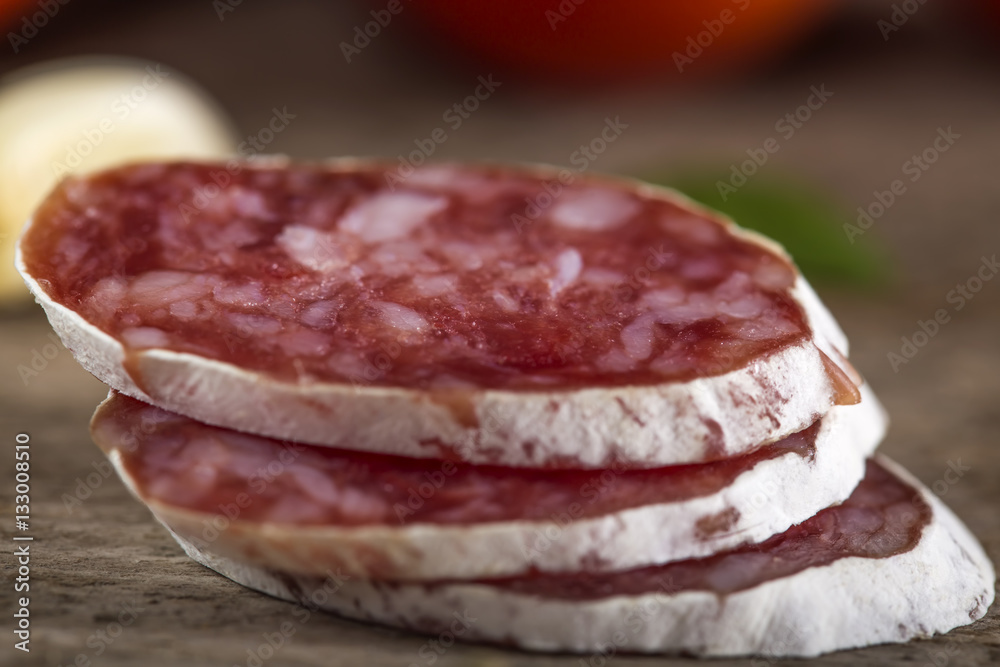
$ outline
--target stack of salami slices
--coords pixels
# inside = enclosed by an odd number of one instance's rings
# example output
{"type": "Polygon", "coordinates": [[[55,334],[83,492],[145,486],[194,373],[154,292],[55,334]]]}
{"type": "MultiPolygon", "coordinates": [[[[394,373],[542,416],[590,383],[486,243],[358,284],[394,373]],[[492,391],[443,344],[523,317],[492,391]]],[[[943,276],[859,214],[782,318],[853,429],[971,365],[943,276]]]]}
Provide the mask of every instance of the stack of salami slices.
{"type": "Polygon", "coordinates": [[[129,486],[194,559],[246,586],[289,600],[310,601],[348,617],[542,651],[805,655],[944,632],[982,617],[994,597],[994,571],[979,544],[949,510],[898,465],[872,454],[886,430],[884,410],[848,362],[846,338],[781,248],[662,188],[551,168],[440,165],[403,172],[389,165],[352,160],[312,166],[259,160],[251,164],[140,164],[63,182],[40,207],[20,242],[18,267],[60,336],[82,365],[113,388],[93,419],[92,434],[129,486]]]}

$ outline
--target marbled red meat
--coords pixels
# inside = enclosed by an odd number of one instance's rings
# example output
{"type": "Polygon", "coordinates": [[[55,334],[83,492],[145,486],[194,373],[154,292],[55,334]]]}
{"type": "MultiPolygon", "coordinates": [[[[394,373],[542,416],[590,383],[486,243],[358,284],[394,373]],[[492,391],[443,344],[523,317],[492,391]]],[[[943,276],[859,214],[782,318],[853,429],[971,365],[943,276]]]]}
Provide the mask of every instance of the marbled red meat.
{"type": "Polygon", "coordinates": [[[606,179],[577,177],[570,185],[560,183],[556,173],[496,167],[428,166],[389,188],[386,167],[368,164],[347,169],[303,166],[226,170],[222,165],[177,164],[132,166],[63,182],[38,211],[22,245],[24,264],[48,295],[122,342],[127,352],[155,347],[193,353],[287,380],[428,388],[477,387],[514,389],[644,385],[726,373],[767,352],[811,337],[800,306],[789,292],[797,273],[780,255],[734,234],[708,215],[698,215],[643,188],[606,179]],[[534,219],[526,217],[533,204],[549,201],[534,219]]]}
{"type": "Polygon", "coordinates": [[[95,440],[105,449],[117,447],[125,468],[143,497],[177,507],[218,515],[222,506],[239,505],[242,520],[297,525],[360,525],[413,523],[468,524],[499,521],[548,520],[571,511],[579,519],[614,513],[628,508],[678,501],[716,493],[759,462],[792,452],[808,458],[814,454],[819,422],[805,430],[749,454],[712,463],[641,470],[538,470],[472,465],[429,459],[414,459],[282,442],[203,424],[117,394],[98,410],[91,425],[95,440]]]}

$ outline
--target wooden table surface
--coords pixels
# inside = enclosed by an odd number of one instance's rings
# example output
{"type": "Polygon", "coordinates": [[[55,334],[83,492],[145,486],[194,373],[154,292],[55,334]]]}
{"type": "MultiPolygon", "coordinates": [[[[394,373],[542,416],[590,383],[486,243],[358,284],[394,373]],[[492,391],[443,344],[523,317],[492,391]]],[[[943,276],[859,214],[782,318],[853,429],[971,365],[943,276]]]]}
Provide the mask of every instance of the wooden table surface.
{"type": "MultiPolygon", "coordinates": [[[[945,500],[979,537],[996,563],[1000,560],[1000,279],[989,282],[958,312],[945,299],[948,291],[975,274],[983,258],[1000,253],[1000,195],[997,150],[1000,146],[1000,53],[981,54],[941,37],[921,42],[934,22],[932,14],[885,45],[873,21],[862,25],[858,48],[840,46],[760,82],[678,95],[664,90],[555,95],[502,87],[441,149],[441,157],[532,160],[566,164],[573,150],[598,132],[605,117],[619,115],[630,127],[593,168],[631,174],[650,167],[675,169],[709,160],[729,165],[772,134],[775,120],[802,102],[811,85],[827,84],[833,99],[774,156],[773,172],[793,173],[827,186],[853,211],[898,176],[902,162],[931,143],[938,128],[953,127],[959,141],[877,223],[870,232],[890,248],[898,281],[884,290],[820,289],[852,341],[852,361],[864,372],[892,415],[893,425],[882,450],[941,491],[945,500]],[[886,356],[940,308],[950,309],[952,318],[909,363],[894,371],[886,356]],[[944,483],[945,473],[958,462],[972,468],[953,484],[944,483]]],[[[0,537],[11,545],[14,434],[29,433],[32,447],[31,654],[14,652],[9,613],[1,623],[0,665],[255,665],[252,655],[286,620],[296,629],[265,665],[430,666],[420,636],[316,614],[302,624],[289,605],[246,590],[190,561],[115,478],[103,479],[79,505],[64,502],[104,460],[86,433],[88,418],[106,390],[61,349],[39,374],[23,381],[17,370],[48,344],[51,331],[38,308],[26,308],[0,318],[0,434],[6,454],[0,457],[0,537]]],[[[304,1],[260,6],[245,3],[220,23],[208,2],[127,10],[79,30],[59,29],[59,39],[40,37],[23,59],[0,58],[0,71],[55,55],[115,51],[150,57],[193,74],[229,106],[243,131],[263,126],[275,105],[298,116],[271,148],[302,157],[347,154],[397,155],[436,126],[442,110],[466,94],[467,80],[428,73],[406,63],[388,36],[346,67],[336,45],[358,20],[358,14],[304,1]],[[297,29],[260,32],[295,16],[297,29]]],[[[1000,613],[996,604],[984,620],[935,639],[843,652],[789,665],[977,665],[1000,662],[1000,613]]],[[[534,655],[479,646],[455,645],[433,664],[490,667],[581,665],[578,657],[534,655]]],[[[695,664],[683,658],[618,656],[608,663],[615,666],[695,664]]],[[[13,607],[11,548],[0,554],[4,574],[0,608],[13,607]]],[[[749,665],[747,659],[714,661],[717,665],[749,665]]]]}

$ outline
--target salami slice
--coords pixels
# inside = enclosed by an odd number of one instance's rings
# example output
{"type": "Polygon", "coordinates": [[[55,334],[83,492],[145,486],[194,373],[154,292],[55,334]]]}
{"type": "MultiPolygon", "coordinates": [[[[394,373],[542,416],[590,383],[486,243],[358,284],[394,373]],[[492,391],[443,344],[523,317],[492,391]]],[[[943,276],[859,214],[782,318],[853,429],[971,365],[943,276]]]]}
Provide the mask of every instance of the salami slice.
{"type": "Polygon", "coordinates": [[[994,599],[994,569],[980,546],[960,521],[926,489],[886,458],[868,463],[867,476],[848,500],[761,544],[705,557],[649,568],[604,574],[532,574],[516,578],[407,584],[349,578],[333,569],[323,577],[303,577],[251,565],[198,547],[178,536],[190,557],[242,584],[280,598],[321,606],[345,616],[464,639],[508,644],[543,651],[592,652],[601,659],[618,652],[680,652],[708,656],[762,654],[769,657],[812,656],[827,651],[928,636],[981,619],[994,599]]]}
{"type": "Polygon", "coordinates": [[[142,164],[66,180],[42,204],[19,242],[18,267],[59,335],[87,369],[122,393],[205,422],[299,442],[385,453],[523,467],[648,468],[726,458],[801,431],[835,405],[859,400],[843,334],[780,248],[669,191],[635,182],[576,175],[556,168],[442,165],[418,169],[404,180],[385,164],[344,160],[319,166],[260,161],[250,164],[142,164]]]}
{"type": "Polygon", "coordinates": [[[644,470],[531,470],[397,457],[281,442],[209,426],[114,393],[96,412],[92,425],[93,438],[111,457],[129,486],[172,531],[229,557],[299,574],[321,574],[331,567],[357,577],[408,580],[514,575],[530,571],[606,571],[696,557],[768,538],[846,498],[863,476],[864,462],[884,434],[885,421],[881,407],[867,389],[860,405],[837,406],[808,429],[744,455],[718,462],[644,470]]]}

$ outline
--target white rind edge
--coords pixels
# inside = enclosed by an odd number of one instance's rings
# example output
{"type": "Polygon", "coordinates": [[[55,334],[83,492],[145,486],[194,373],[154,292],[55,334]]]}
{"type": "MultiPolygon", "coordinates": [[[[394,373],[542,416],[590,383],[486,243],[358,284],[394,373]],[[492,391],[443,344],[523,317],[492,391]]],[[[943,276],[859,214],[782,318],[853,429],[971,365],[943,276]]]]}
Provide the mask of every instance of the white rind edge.
{"type": "Polygon", "coordinates": [[[279,598],[310,604],[353,618],[430,633],[449,632],[463,639],[509,644],[537,651],[602,652],[681,652],[703,656],[809,657],[832,651],[931,636],[971,623],[984,615],[994,599],[995,569],[975,538],[948,508],[899,466],[880,456],[877,462],[917,490],[932,509],[932,517],[913,550],[883,559],[845,558],[725,596],[699,591],[609,597],[594,601],[571,601],[535,598],[480,584],[452,584],[428,586],[349,579],[332,570],[325,579],[304,579],[258,568],[202,550],[174,535],[190,557],[238,583],[279,598]],[[456,615],[475,618],[455,631],[456,615]]]}
{"type": "MultiPolygon", "coordinates": [[[[846,337],[800,274],[791,292],[803,309],[814,338],[759,358],[742,368],[720,375],[657,385],[550,391],[475,390],[458,397],[472,406],[479,425],[470,428],[430,391],[403,388],[281,381],[229,364],[187,353],[152,348],[134,353],[129,365],[142,375],[141,389],[125,369],[125,352],[120,342],[51,298],[24,266],[21,242],[17,243],[15,265],[61,340],[84,368],[111,387],[129,396],[210,424],[292,441],[423,458],[441,457],[444,450],[470,463],[534,467],[550,465],[601,468],[615,462],[634,467],[655,467],[732,456],[799,431],[830,409],[835,394],[818,350],[835,360],[848,354],[846,337]]],[[[663,198],[722,223],[734,234],[789,259],[781,246],[697,205],[676,191],[626,180],[642,196],[663,198]]],[[[365,161],[348,159],[329,162],[330,169],[352,169],[365,161]]],[[[282,158],[271,158],[254,166],[283,165],[282,158]]],[[[22,231],[22,240],[32,225],[30,219],[22,231]]],[[[531,165],[540,172],[556,168],[531,165]]]]}
{"type": "MultiPolygon", "coordinates": [[[[171,532],[224,556],[281,571],[317,576],[336,568],[353,577],[399,580],[467,579],[519,575],[534,569],[548,572],[611,571],[704,556],[744,544],[760,542],[847,498],[864,475],[865,462],[885,435],[885,412],[866,384],[860,405],[834,407],[822,420],[812,461],[792,452],[760,462],[717,493],[675,502],[646,505],[594,518],[569,521],[569,514],[542,521],[510,521],[460,525],[422,524],[355,527],[310,527],[243,521],[238,516],[203,513],[169,505],[140,494],[112,443],[98,443],[111,451],[118,474],[171,532]],[[710,537],[703,535],[698,523],[734,509],[740,514],[724,532],[710,537]]],[[[580,504],[588,502],[581,489],[580,504]]]]}

